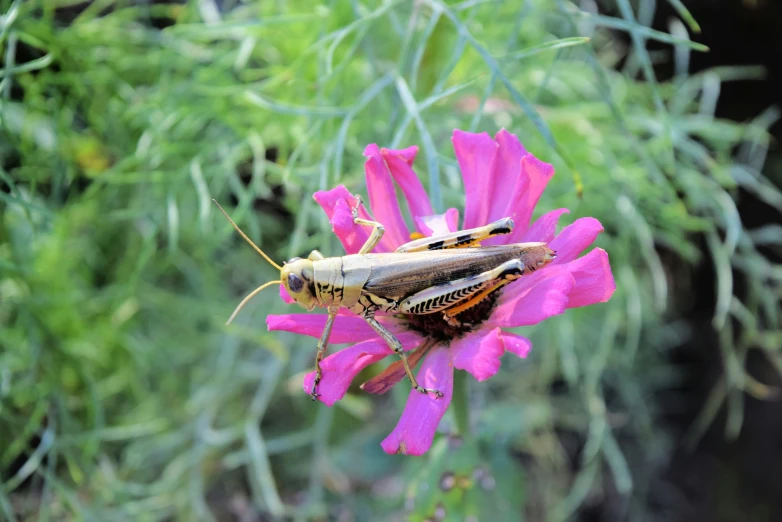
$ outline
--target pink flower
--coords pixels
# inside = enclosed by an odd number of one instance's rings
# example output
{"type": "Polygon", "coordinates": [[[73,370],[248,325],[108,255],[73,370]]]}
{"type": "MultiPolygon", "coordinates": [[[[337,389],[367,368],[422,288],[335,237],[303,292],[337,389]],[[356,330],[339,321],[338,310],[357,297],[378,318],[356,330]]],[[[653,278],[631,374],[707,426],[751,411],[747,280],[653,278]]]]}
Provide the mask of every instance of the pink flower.
{"type": "MultiPolygon", "coordinates": [[[[603,229],[595,218],[580,218],[556,235],[558,219],[567,209],[552,210],[531,223],[532,212],[555,169],[526,151],[515,135],[501,129],[493,140],[487,133],[475,134],[456,130],[451,138],[462,174],[466,196],[463,229],[477,227],[504,217],[512,217],[516,225],[512,233],[490,239],[482,244],[502,244],[524,242],[546,242],[558,255],[550,265],[509,284],[490,305],[474,308],[471,331],[443,331],[444,320],[434,326],[423,319],[435,316],[378,316],[379,320],[400,339],[406,350],[433,344],[416,375],[421,386],[438,389],[445,395],[440,399],[411,390],[401,420],[381,445],[386,452],[421,455],[429,449],[440,420],[451,402],[454,368],[467,371],[480,382],[496,374],[505,351],[524,358],[532,348],[529,339],[503,329],[535,324],[569,309],[607,301],[616,289],[606,252],[598,248],[579,258],[579,254],[591,244],[603,229]]],[[[375,252],[390,252],[411,239],[411,232],[428,235],[458,230],[458,210],[452,208],[440,215],[434,215],[430,201],[412,166],[418,147],[397,150],[381,149],[373,144],[364,149],[366,184],[373,217],[384,225],[386,232],[375,252]],[[395,194],[395,184],[401,189],[416,229],[409,230],[395,194]]],[[[318,387],[319,399],[329,406],[344,396],[353,378],[365,367],[394,353],[361,318],[346,311],[337,317],[329,343],[356,343],[323,359],[323,379],[318,387]]],[[[369,236],[370,228],[354,225],[350,210],[357,202],[344,186],[317,193],[313,196],[326,213],[334,230],[348,253],[356,253],[369,236]]],[[[319,338],[327,316],[322,314],[269,315],[267,323],[270,330],[284,330],[319,338]]],[[[314,378],[314,371],[305,377],[304,390],[310,392],[314,378]]],[[[369,212],[361,206],[360,215],[369,218],[369,212]]]]}

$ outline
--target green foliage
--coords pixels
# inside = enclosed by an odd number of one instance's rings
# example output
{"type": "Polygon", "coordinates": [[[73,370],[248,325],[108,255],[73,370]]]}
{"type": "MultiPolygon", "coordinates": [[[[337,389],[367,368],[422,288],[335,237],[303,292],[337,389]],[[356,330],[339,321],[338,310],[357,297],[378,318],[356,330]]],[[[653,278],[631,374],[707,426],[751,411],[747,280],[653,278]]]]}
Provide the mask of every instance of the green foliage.
{"type": "MultiPolygon", "coordinates": [[[[758,348],[781,370],[780,268],[761,255],[758,245],[780,245],[774,230],[746,230],[733,202],[741,188],[782,210],[782,196],[760,173],[775,112],[741,124],[716,119],[712,113],[721,82],[758,77],[754,69],[724,69],[688,76],[681,66],[702,45],[648,28],[648,2],[616,1],[622,19],[587,13],[562,0],[511,2],[374,1],[332,2],[315,7],[307,1],[160,3],[104,0],[79,7],[69,0],[1,1],[0,44],[4,58],[0,74],[0,455],[0,511],[6,519],[139,520],[222,520],[258,512],[300,519],[324,519],[352,512],[356,519],[380,519],[409,512],[415,521],[438,517],[438,506],[465,518],[480,513],[493,520],[565,520],[587,497],[607,488],[630,499],[633,513],[643,512],[654,464],[668,457],[671,440],[654,425],[659,413],[647,397],[678,379],[664,352],[687,337],[677,323],[670,281],[677,266],[701,262],[697,239],[704,236],[719,279],[714,317],[725,373],[691,432],[697,438],[727,403],[727,435],[736,436],[741,426],[744,393],[769,394],[743,370],[747,351],[758,348]],[[608,251],[619,288],[609,304],[576,310],[524,332],[536,345],[528,361],[508,360],[495,380],[470,386],[475,436],[457,448],[443,435],[426,458],[408,459],[383,455],[378,443],[393,426],[407,391],[398,389],[391,398],[368,397],[355,390],[332,409],[312,404],[299,385],[314,356],[311,340],[265,332],[264,316],[290,310],[271,291],[258,297],[229,329],[222,324],[238,297],[276,274],[235,236],[209,200],[216,197],[253,239],[278,261],[311,250],[341,252],[311,194],[340,183],[363,193],[363,146],[421,146],[415,166],[439,211],[462,204],[463,193],[448,137],[454,128],[491,132],[505,126],[558,171],[539,204],[539,211],[568,206],[571,218],[598,217],[607,230],[596,243],[608,251]],[[675,53],[678,74],[669,82],[656,82],[646,40],[662,41],[675,53]],[[577,459],[561,441],[564,435],[584,441],[577,459]],[[444,491],[439,485],[450,472],[456,485],[444,491]],[[747,282],[740,295],[732,283],[737,274],[747,282]],[[664,262],[659,251],[671,252],[675,263],[664,262]],[[568,391],[550,391],[561,380],[568,391]]],[[[679,0],[671,2],[692,29],[698,28],[679,0]]],[[[452,431],[453,419],[446,417],[441,430],[452,431]]]]}

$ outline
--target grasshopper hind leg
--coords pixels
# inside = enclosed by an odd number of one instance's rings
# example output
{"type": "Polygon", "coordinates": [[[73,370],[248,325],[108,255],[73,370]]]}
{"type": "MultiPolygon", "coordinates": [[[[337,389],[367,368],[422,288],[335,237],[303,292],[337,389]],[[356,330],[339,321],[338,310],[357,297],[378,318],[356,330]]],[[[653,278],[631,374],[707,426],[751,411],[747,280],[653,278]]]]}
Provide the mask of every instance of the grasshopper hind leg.
{"type": "Polygon", "coordinates": [[[420,252],[427,251],[469,247],[478,245],[482,241],[500,235],[511,233],[514,227],[514,223],[511,218],[507,217],[484,226],[435,236],[427,237],[409,242],[399,246],[395,252],[400,253],[420,252]]]}
{"type": "Polygon", "coordinates": [[[426,314],[438,312],[443,312],[447,318],[467,309],[504,285],[522,276],[525,272],[525,266],[521,260],[513,259],[485,272],[428,288],[406,298],[399,305],[399,312],[410,314],[426,314]]]}
{"type": "Polygon", "coordinates": [[[436,398],[443,398],[443,393],[436,389],[429,388],[425,388],[419,385],[412,371],[406,354],[400,341],[371,315],[364,315],[365,320],[386,342],[392,350],[399,355],[403,364],[405,372],[411,383],[413,389],[423,394],[433,393],[436,398]]]}

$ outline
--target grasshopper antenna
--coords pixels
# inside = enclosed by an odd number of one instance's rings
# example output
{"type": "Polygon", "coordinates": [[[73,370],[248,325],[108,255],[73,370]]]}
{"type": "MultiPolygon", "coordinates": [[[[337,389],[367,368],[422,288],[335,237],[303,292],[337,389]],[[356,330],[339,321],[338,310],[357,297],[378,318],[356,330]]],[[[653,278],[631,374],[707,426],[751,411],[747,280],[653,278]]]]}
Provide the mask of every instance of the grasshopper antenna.
{"type": "Polygon", "coordinates": [[[271,281],[264,284],[257,288],[244,298],[236,308],[227,321],[225,325],[229,325],[233,320],[241,309],[245,306],[245,304],[257,294],[264,289],[272,285],[277,284],[281,284],[281,281],[271,281]]]}
{"type": "MultiPolygon", "coordinates": [[[[211,200],[216,204],[219,209],[236,230],[263,258],[278,270],[281,272],[282,268],[268,257],[236,224],[228,215],[216,200],[211,200]]],[[[226,325],[230,324],[239,312],[246,304],[250,300],[257,294],[264,289],[275,284],[281,284],[281,281],[270,281],[257,288],[244,298],[236,308],[227,321],[226,325]]]]}
{"type": "Polygon", "coordinates": [[[282,267],[277,264],[273,261],[244,233],[228,215],[225,211],[215,199],[211,200],[214,202],[223,214],[241,236],[263,257],[273,266],[278,270],[281,271],[282,267]]]}

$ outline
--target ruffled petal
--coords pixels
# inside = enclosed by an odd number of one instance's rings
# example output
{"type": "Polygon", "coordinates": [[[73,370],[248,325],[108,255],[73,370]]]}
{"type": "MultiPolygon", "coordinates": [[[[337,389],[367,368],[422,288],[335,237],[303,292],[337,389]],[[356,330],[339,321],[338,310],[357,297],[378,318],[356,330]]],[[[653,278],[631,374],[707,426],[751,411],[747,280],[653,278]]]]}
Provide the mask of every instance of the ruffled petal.
{"type": "Polygon", "coordinates": [[[507,243],[519,242],[529,227],[530,220],[536,205],[541,195],[554,173],[554,169],[552,165],[539,160],[533,154],[529,153],[521,158],[521,173],[502,217],[510,217],[514,219],[515,225],[514,231],[507,238],[507,243]]]}
{"type": "Polygon", "coordinates": [[[411,146],[404,149],[381,149],[381,155],[384,151],[388,151],[394,155],[401,157],[411,168],[413,164],[419,150],[418,146],[411,146]]]}
{"type": "Polygon", "coordinates": [[[346,200],[339,200],[335,205],[333,215],[329,221],[332,226],[332,230],[339,238],[348,254],[357,253],[369,238],[370,232],[366,227],[356,224],[352,213],[353,203],[346,200]]]}
{"type": "Polygon", "coordinates": [[[411,167],[419,148],[415,146],[401,150],[380,148],[380,154],[385,161],[392,176],[401,189],[407,201],[410,212],[413,218],[420,216],[428,216],[434,213],[427,194],[418,176],[411,167]]]}
{"type": "Polygon", "coordinates": [[[485,329],[467,335],[451,343],[451,355],[454,367],[468,372],[479,381],[485,380],[496,374],[500,367],[500,359],[504,352],[508,351],[522,358],[526,357],[532,347],[530,339],[504,331],[497,327],[489,330],[485,329]]]}
{"type": "MultiPolygon", "coordinates": [[[[335,402],[344,396],[355,376],[366,367],[381,360],[393,352],[382,339],[368,340],[343,349],[323,359],[321,366],[323,373],[322,379],[318,386],[318,400],[331,407],[335,402]]],[[[304,392],[311,393],[316,373],[312,371],[305,376],[303,386],[304,392]]]]}
{"type": "Polygon", "coordinates": [[[557,253],[557,257],[552,264],[563,264],[571,261],[577,258],[579,254],[595,240],[598,234],[604,230],[601,224],[597,219],[590,217],[578,218],[574,223],[566,227],[549,243],[549,247],[557,253]]]}
{"type": "Polygon", "coordinates": [[[528,153],[516,136],[502,128],[495,136],[498,147],[494,168],[490,181],[486,180],[492,192],[492,196],[487,223],[506,217],[503,213],[507,208],[512,192],[511,187],[515,186],[521,172],[521,159],[528,153]]]}
{"type": "MultiPolygon", "coordinates": [[[[297,314],[269,315],[266,320],[269,331],[285,331],[318,338],[321,336],[327,320],[327,314],[297,314]]],[[[329,342],[333,344],[350,343],[355,343],[378,337],[378,335],[362,318],[355,316],[337,315],[330,337],[329,342]]],[[[390,330],[396,330],[395,325],[383,324],[390,330]]]]}
{"type": "Polygon", "coordinates": [[[499,304],[488,321],[489,326],[511,327],[524,326],[536,324],[550,317],[563,313],[567,306],[569,300],[568,296],[575,286],[575,279],[565,267],[548,267],[538,273],[548,272],[548,277],[540,279],[534,277],[537,273],[530,276],[530,280],[535,279],[533,286],[529,287],[530,283],[524,281],[526,276],[521,278],[517,283],[528,283],[524,285],[513,283],[506,289],[505,300],[501,299],[499,304]]]}
{"type": "Polygon", "coordinates": [[[458,209],[450,208],[443,214],[416,217],[415,220],[418,228],[421,233],[427,236],[446,234],[458,230],[458,225],[459,213],[458,209]]]}
{"type": "Polygon", "coordinates": [[[443,397],[437,398],[430,394],[422,394],[414,390],[410,392],[404,411],[397,425],[388,437],[382,441],[381,446],[386,453],[393,454],[422,455],[430,448],[437,428],[451,401],[453,384],[453,368],[450,358],[450,349],[440,348],[432,351],[425,359],[417,375],[418,382],[423,387],[436,389],[443,393],[443,397]]]}
{"type": "Polygon", "coordinates": [[[519,326],[532,323],[515,323],[506,316],[512,309],[519,318],[519,307],[524,306],[519,302],[528,299],[533,290],[546,284],[555,285],[552,281],[569,277],[574,282],[566,297],[566,308],[573,308],[608,301],[613,294],[616,288],[607,253],[601,249],[594,249],[585,256],[563,264],[554,264],[521,278],[508,286],[498,300],[498,306],[487,323],[502,326],[519,326]]]}
{"type": "Polygon", "coordinates": [[[503,344],[505,351],[512,353],[521,358],[525,358],[532,349],[532,343],[528,338],[505,331],[500,331],[499,336],[503,344]]]}
{"type": "MultiPolygon", "coordinates": [[[[349,388],[352,381],[358,373],[368,366],[377,362],[394,353],[383,339],[374,339],[350,346],[326,357],[321,363],[323,374],[322,379],[318,386],[319,400],[330,407],[343,397],[349,388]]],[[[422,339],[413,333],[398,336],[406,351],[421,345],[422,339]]],[[[310,393],[314,382],[316,372],[312,371],[305,376],[303,386],[305,392],[310,393]]]]}
{"type": "Polygon", "coordinates": [[[291,304],[295,303],[295,300],[291,297],[290,296],[287,291],[283,285],[279,285],[279,295],[282,300],[287,304],[291,304]]]}
{"type": "Polygon", "coordinates": [[[489,212],[493,202],[491,201],[493,181],[491,177],[493,167],[499,146],[487,133],[476,134],[454,129],[452,138],[455,154],[459,164],[463,180],[465,195],[464,229],[487,225],[489,212]]]}
{"type": "Polygon", "coordinates": [[[596,248],[583,257],[564,265],[575,279],[575,285],[569,295],[568,308],[580,307],[602,302],[607,302],[616,290],[616,286],[609,262],[608,255],[603,249],[596,248]]]}
{"type": "MultiPolygon", "coordinates": [[[[316,202],[322,207],[330,221],[333,230],[340,240],[348,254],[357,253],[369,237],[370,231],[365,227],[353,223],[352,209],[356,204],[356,199],[344,186],[340,185],[328,191],[318,191],[313,196],[316,202]]],[[[363,204],[359,209],[359,216],[365,219],[371,219],[363,204]]],[[[379,244],[375,251],[388,251],[382,249],[379,244]]]]}
{"type": "Polygon", "coordinates": [[[395,188],[389,171],[381,156],[379,148],[374,144],[369,144],[364,151],[364,155],[367,159],[365,163],[366,184],[371,208],[375,219],[384,225],[385,233],[381,241],[387,250],[394,250],[399,246],[409,240],[409,231],[400,210],[395,188]]]}
{"type": "Polygon", "coordinates": [[[521,238],[521,242],[541,242],[550,243],[555,236],[557,224],[559,219],[562,214],[569,213],[569,209],[561,208],[549,212],[539,217],[528,229],[521,238]]]}
{"type": "Polygon", "coordinates": [[[484,329],[469,334],[450,343],[451,355],[454,367],[468,372],[479,381],[485,380],[496,374],[500,367],[500,359],[505,349],[499,334],[502,330],[498,328],[484,329]]]}
{"type": "MultiPolygon", "coordinates": [[[[356,205],[356,199],[354,195],[350,193],[344,185],[340,185],[332,189],[324,191],[318,191],[313,194],[313,198],[323,209],[330,220],[333,216],[337,202],[344,200],[350,208],[356,205]]],[[[371,219],[365,207],[362,205],[359,209],[359,215],[364,218],[371,219]]]]}

